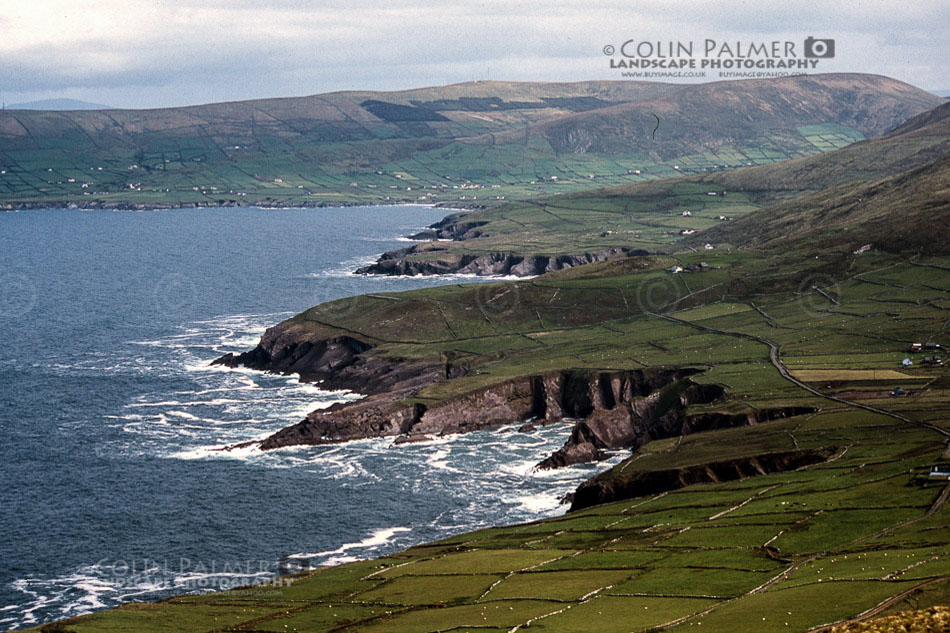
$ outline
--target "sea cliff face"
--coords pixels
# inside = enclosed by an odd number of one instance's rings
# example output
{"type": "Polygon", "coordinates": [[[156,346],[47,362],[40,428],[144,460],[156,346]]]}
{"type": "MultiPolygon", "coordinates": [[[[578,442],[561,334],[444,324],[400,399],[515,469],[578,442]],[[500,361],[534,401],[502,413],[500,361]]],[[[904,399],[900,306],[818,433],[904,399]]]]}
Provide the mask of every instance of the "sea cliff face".
{"type": "MultiPolygon", "coordinates": [[[[529,421],[542,424],[560,421],[566,418],[582,417],[632,403],[670,384],[678,383],[691,384],[686,377],[698,372],[694,370],[663,369],[592,373],[580,371],[561,371],[540,375],[515,378],[455,396],[430,405],[412,401],[413,388],[402,388],[370,396],[360,401],[313,412],[304,420],[265,439],[260,447],[267,449],[300,444],[325,444],[367,437],[404,436],[406,440],[495,428],[513,423],[529,421]]],[[[574,459],[544,465],[550,467],[590,460],[574,459]]],[[[611,443],[608,448],[622,448],[624,443],[611,443]]]]}
{"type": "Polygon", "coordinates": [[[284,374],[298,374],[303,382],[317,382],[329,390],[347,390],[368,395],[416,389],[443,378],[448,364],[424,363],[411,363],[387,359],[372,353],[374,345],[350,336],[323,337],[309,333],[304,326],[287,321],[266,330],[256,348],[238,355],[230,353],[216,360],[211,364],[235,367],[242,366],[252,369],[284,374]]]}
{"type": "Polygon", "coordinates": [[[700,385],[687,381],[674,383],[645,397],[607,409],[594,410],[585,420],[577,422],[565,446],[540,463],[540,468],[553,468],[607,458],[609,450],[638,448],[653,440],[687,435],[710,430],[747,426],[807,413],[813,413],[815,409],[800,407],[781,407],[762,409],[740,415],[721,412],[689,413],[689,406],[696,404],[709,404],[724,396],[724,391],[716,385],[700,385]]]}
{"type": "Polygon", "coordinates": [[[315,381],[329,389],[344,389],[366,395],[360,400],[312,412],[306,419],[267,438],[261,445],[264,450],[299,444],[325,444],[369,437],[404,436],[409,439],[490,428],[523,421],[547,423],[567,418],[584,419],[600,412],[594,451],[572,446],[571,455],[562,455],[544,467],[576,463],[585,450],[595,459],[603,449],[621,447],[629,437],[629,429],[608,432],[618,411],[654,412],[663,390],[677,384],[675,400],[685,407],[691,402],[710,401],[723,395],[720,387],[696,385],[687,379],[700,371],[696,369],[645,369],[605,372],[568,370],[508,379],[489,386],[458,393],[431,405],[413,400],[424,386],[465,376],[467,369],[444,358],[441,362],[408,362],[379,355],[371,343],[351,336],[324,337],[313,333],[306,325],[290,320],[268,329],[254,349],[239,355],[227,354],[214,363],[298,375],[305,381],[315,381]]]}
{"type": "Polygon", "coordinates": [[[691,379],[702,372],[694,368],[658,368],[614,371],[563,370],[502,380],[494,384],[452,395],[434,403],[416,397],[425,386],[465,376],[467,369],[444,358],[441,362],[408,362],[381,356],[371,343],[349,336],[323,337],[312,333],[305,325],[291,320],[268,329],[255,349],[239,355],[227,354],[215,363],[275,372],[299,374],[303,381],[317,381],[329,389],[345,389],[366,395],[362,399],[311,412],[305,419],[264,439],[259,446],[265,450],[297,445],[321,445],[374,437],[392,437],[399,443],[416,441],[435,436],[495,428],[523,421],[526,431],[533,425],[574,420],[573,431],[564,446],[537,465],[545,469],[604,459],[611,451],[637,448],[652,440],[712,429],[748,425],[802,412],[782,409],[764,410],[742,415],[717,412],[692,413],[691,406],[714,404],[726,394],[720,386],[696,383],[691,379]]]}
{"type": "Polygon", "coordinates": [[[488,220],[474,219],[466,212],[449,215],[410,237],[420,243],[384,253],[373,264],[356,269],[355,273],[394,276],[461,274],[484,276],[506,276],[527,277],[616,258],[649,255],[647,251],[623,246],[607,247],[595,251],[569,254],[541,254],[527,255],[500,250],[496,252],[466,253],[462,250],[448,248],[444,242],[462,242],[492,237],[488,220]]]}

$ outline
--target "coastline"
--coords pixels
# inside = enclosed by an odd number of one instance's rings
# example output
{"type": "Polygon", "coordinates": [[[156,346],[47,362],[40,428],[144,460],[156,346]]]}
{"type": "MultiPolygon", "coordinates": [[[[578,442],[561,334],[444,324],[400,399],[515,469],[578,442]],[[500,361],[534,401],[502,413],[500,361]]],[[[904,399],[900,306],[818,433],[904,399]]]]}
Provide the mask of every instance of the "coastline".
{"type": "Polygon", "coordinates": [[[191,202],[157,203],[120,202],[110,203],[99,201],[70,201],[32,202],[16,203],[0,202],[0,211],[35,210],[104,210],[137,211],[183,209],[198,208],[256,208],[268,210],[291,209],[341,208],[383,206],[412,206],[442,209],[451,212],[467,212],[488,208],[483,205],[474,205],[470,207],[449,206],[448,202],[425,203],[416,201],[384,201],[322,202],[232,201],[222,203],[210,201],[191,202]]]}

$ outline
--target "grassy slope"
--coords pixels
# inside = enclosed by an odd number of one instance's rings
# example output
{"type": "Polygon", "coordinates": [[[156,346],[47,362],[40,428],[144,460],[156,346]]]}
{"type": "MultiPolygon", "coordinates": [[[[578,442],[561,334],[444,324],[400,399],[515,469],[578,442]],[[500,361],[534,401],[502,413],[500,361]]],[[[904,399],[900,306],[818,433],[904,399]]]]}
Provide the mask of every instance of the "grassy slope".
{"type": "Polygon", "coordinates": [[[790,245],[805,239],[856,246],[867,244],[893,250],[907,250],[917,247],[927,252],[947,252],[950,247],[947,240],[950,235],[950,154],[909,173],[870,181],[857,185],[842,185],[799,199],[773,206],[767,214],[746,217],[731,225],[718,227],[704,234],[706,240],[760,246],[782,243],[790,245]],[[896,208],[902,209],[899,215],[893,214],[896,208]]]}
{"type": "Polygon", "coordinates": [[[938,98],[900,82],[870,75],[817,75],[811,77],[717,83],[695,86],[634,82],[587,82],[568,84],[482,82],[391,93],[345,92],[291,99],[276,99],[168,109],[58,112],[0,111],[0,196],[0,203],[161,204],[313,204],[337,202],[420,201],[486,202],[506,198],[523,198],[672,175],[679,172],[713,170],[768,162],[830,150],[874,134],[941,102],[938,98]],[[654,112],[664,120],[653,140],[654,112]],[[366,105],[367,101],[385,102],[385,107],[366,105]]]}
{"type": "MultiPolygon", "coordinates": [[[[457,222],[478,222],[481,236],[463,241],[422,243],[408,258],[450,260],[468,254],[510,252],[522,255],[574,254],[595,251],[611,246],[631,246],[654,252],[669,252],[684,230],[704,231],[686,242],[700,248],[704,243],[742,245],[755,244],[793,234],[802,237],[817,218],[802,221],[818,206],[830,217],[820,218],[820,226],[857,225],[870,220],[886,220],[889,209],[897,203],[929,215],[930,205],[946,199],[946,156],[950,151],[950,103],[923,114],[883,136],[859,142],[833,152],[733,171],[625,185],[531,201],[515,202],[493,209],[454,216],[457,222]],[[916,191],[942,191],[939,198],[911,202],[916,191]],[[918,167],[924,171],[909,177],[901,174],[918,167]],[[873,196],[876,205],[868,207],[863,201],[873,196]],[[776,207],[770,206],[794,198],[798,199],[776,207]],[[725,192],[726,196],[710,196],[710,192],[725,192]]],[[[878,224],[871,230],[893,236],[895,230],[913,235],[920,227],[904,218],[883,230],[878,224]]],[[[871,239],[857,233],[853,239],[871,239]]]]}
{"type": "MultiPolygon", "coordinates": [[[[738,411],[779,403],[815,405],[820,412],[747,428],[718,431],[651,443],[614,470],[633,474],[797,448],[834,448],[834,460],[795,472],[756,477],[737,482],[695,486],[592,508],[555,519],[464,534],[376,560],[323,569],[296,579],[290,587],[265,587],[130,606],[57,624],[68,631],[338,631],[396,631],[477,630],[602,631],[688,630],[702,622],[703,631],[804,631],[818,625],[884,609],[910,595],[936,604],[950,600],[950,537],[946,530],[945,485],[915,485],[912,469],[925,469],[944,453],[950,426],[950,372],[945,368],[912,367],[900,382],[912,395],[889,399],[894,382],[855,380],[842,370],[840,380],[813,386],[884,410],[878,414],[817,396],[784,379],[769,362],[767,345],[730,336],[739,332],[775,342],[790,369],[895,369],[909,341],[945,336],[950,297],[950,258],[911,261],[874,252],[842,259],[783,261],[779,254],[736,254],[710,259],[720,270],[677,276],[632,268],[629,261],[595,265],[593,279],[581,276],[582,268],[505,287],[519,295],[518,303],[494,315],[490,310],[492,291],[476,300],[477,289],[454,287],[398,295],[418,310],[444,311],[446,327],[391,329],[388,351],[428,355],[447,350],[484,357],[473,382],[550,366],[603,368],[651,365],[695,365],[709,368],[701,378],[728,386],[728,407],[738,411]],[[575,299],[606,306],[599,323],[577,323],[593,316],[553,308],[531,327],[527,313],[533,301],[580,290],[575,299]],[[774,274],[792,266],[804,268],[797,278],[774,274]],[[837,283],[821,276],[850,267],[837,283]],[[704,299],[683,307],[687,289],[704,299]],[[642,299],[624,314],[622,297],[642,299]],[[810,288],[820,280],[824,295],[810,288]],[[668,314],[672,321],[643,312],[668,314]]],[[[347,316],[346,300],[317,308],[323,320],[370,325],[386,318],[357,298],[347,316]]]]}

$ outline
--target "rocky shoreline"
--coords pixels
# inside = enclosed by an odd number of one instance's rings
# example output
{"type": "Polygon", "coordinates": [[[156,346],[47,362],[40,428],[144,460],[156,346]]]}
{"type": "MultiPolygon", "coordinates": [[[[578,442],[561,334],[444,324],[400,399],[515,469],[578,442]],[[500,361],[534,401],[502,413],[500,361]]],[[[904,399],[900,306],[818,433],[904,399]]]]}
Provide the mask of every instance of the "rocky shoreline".
{"type": "MultiPolygon", "coordinates": [[[[303,444],[325,444],[369,437],[400,437],[403,441],[496,428],[514,423],[550,424],[569,418],[584,418],[591,414],[638,402],[671,384],[693,385],[686,377],[696,370],[631,370],[618,372],[561,371],[510,379],[496,384],[452,397],[433,405],[412,401],[413,390],[404,388],[368,397],[358,402],[339,405],[312,413],[299,423],[273,434],[260,444],[263,450],[303,444]]],[[[551,468],[603,458],[600,450],[569,451],[566,459],[542,462],[538,467],[551,468]]],[[[618,441],[597,445],[604,448],[624,448],[629,445],[623,430],[611,434],[618,441]]],[[[645,424],[637,429],[648,435],[654,431],[645,424]]]]}
{"type": "Polygon", "coordinates": [[[324,445],[369,438],[390,437],[398,444],[424,441],[433,437],[489,429],[521,423],[520,431],[529,432],[538,425],[573,420],[573,431],[563,447],[537,464],[537,468],[548,469],[605,459],[615,450],[635,450],[650,441],[714,429],[751,425],[814,411],[796,407],[781,407],[740,414],[707,410],[727,395],[720,385],[698,383],[691,379],[703,372],[696,368],[656,368],[606,371],[562,370],[507,379],[430,403],[416,397],[425,386],[462,377],[469,371],[446,358],[439,362],[405,362],[382,357],[371,342],[348,336],[323,337],[310,333],[303,324],[290,320],[268,329],[254,349],[238,355],[228,354],[216,360],[214,364],[299,375],[302,381],[319,382],[323,388],[346,390],[364,395],[362,399],[311,412],[306,418],[255,443],[264,451],[299,445],[324,445]],[[693,412],[693,405],[704,405],[707,411],[693,412]]]}
{"type": "Polygon", "coordinates": [[[438,242],[462,242],[488,236],[482,229],[488,222],[470,218],[463,214],[451,214],[423,230],[407,237],[420,243],[383,253],[375,263],[357,269],[354,273],[394,276],[461,274],[483,276],[504,276],[527,277],[621,257],[645,256],[650,254],[645,250],[626,247],[616,247],[578,254],[526,255],[501,251],[478,255],[470,254],[443,256],[439,253],[447,251],[438,242]]]}
{"type": "MultiPolygon", "coordinates": [[[[363,394],[365,398],[312,412],[302,421],[277,432],[261,441],[260,448],[267,450],[296,445],[330,444],[373,437],[393,437],[402,442],[433,436],[495,428],[514,423],[546,424],[567,418],[584,419],[594,413],[624,407],[659,417],[659,393],[669,400],[665,388],[676,384],[677,407],[685,409],[691,403],[721,398],[722,388],[696,385],[688,378],[701,372],[697,369],[643,369],[614,372],[561,371],[510,379],[427,405],[413,399],[424,386],[463,376],[467,371],[448,360],[440,363],[407,363],[379,357],[372,344],[346,335],[327,339],[310,335],[302,325],[288,321],[267,330],[256,348],[240,355],[228,354],[216,360],[214,364],[299,375],[302,381],[318,382],[326,389],[341,389],[363,394]]],[[[603,458],[603,449],[621,448],[628,431],[614,433],[611,440],[595,441],[595,450],[588,450],[588,443],[574,442],[567,453],[541,466],[547,468],[603,458]]]]}

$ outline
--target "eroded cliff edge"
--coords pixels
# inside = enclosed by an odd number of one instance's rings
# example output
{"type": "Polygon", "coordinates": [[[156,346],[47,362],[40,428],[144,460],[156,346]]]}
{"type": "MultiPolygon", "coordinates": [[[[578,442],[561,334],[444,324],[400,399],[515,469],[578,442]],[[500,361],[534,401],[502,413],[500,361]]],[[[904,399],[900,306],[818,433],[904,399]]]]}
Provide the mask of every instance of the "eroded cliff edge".
{"type": "Polygon", "coordinates": [[[565,446],[538,464],[539,468],[551,468],[604,459],[614,450],[635,449],[650,441],[707,430],[748,425],[801,413],[798,409],[782,408],[738,414],[714,410],[726,396],[719,385],[698,383],[691,379],[703,371],[696,368],[654,368],[604,371],[584,370],[561,370],[500,380],[487,386],[465,389],[461,380],[458,392],[436,400],[420,396],[423,387],[464,377],[471,369],[444,357],[438,362],[412,362],[381,355],[371,342],[351,336],[326,337],[316,334],[300,323],[290,320],[268,329],[255,349],[239,355],[227,354],[214,363],[298,375],[305,381],[317,381],[326,389],[344,389],[365,395],[362,399],[311,412],[304,420],[278,431],[259,443],[263,451],[297,445],[319,445],[376,437],[394,437],[398,443],[442,435],[495,428],[521,422],[528,431],[532,425],[574,420],[574,428],[565,446]],[[696,404],[705,409],[695,413],[696,404]]]}
{"type": "Polygon", "coordinates": [[[421,243],[381,254],[375,263],[357,269],[355,273],[397,276],[456,274],[466,274],[482,276],[506,276],[527,277],[621,257],[644,256],[650,254],[645,250],[626,247],[612,247],[584,253],[538,254],[530,255],[501,251],[477,254],[464,252],[446,245],[445,241],[455,243],[493,237],[486,227],[490,222],[483,220],[472,220],[467,212],[449,215],[420,232],[408,237],[421,243]]]}

